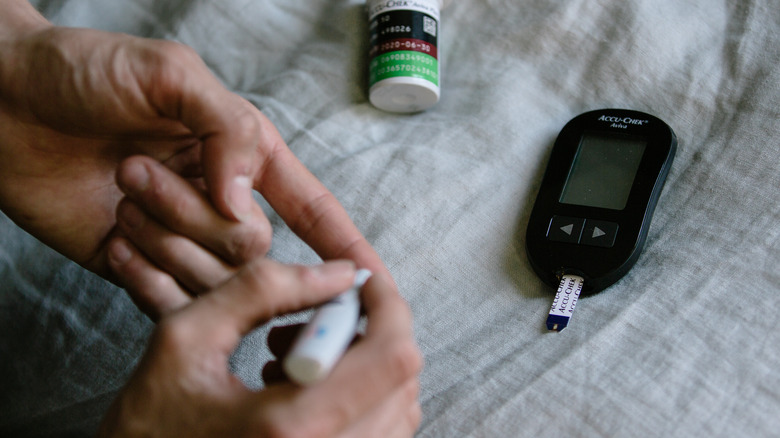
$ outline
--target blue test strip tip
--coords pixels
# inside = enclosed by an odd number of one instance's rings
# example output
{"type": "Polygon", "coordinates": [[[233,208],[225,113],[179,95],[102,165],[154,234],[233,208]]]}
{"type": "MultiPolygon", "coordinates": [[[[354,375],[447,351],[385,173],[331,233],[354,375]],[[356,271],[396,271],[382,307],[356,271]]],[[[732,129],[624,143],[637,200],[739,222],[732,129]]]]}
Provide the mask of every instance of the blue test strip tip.
{"type": "Polygon", "coordinates": [[[556,315],[548,315],[546,322],[547,330],[559,332],[563,330],[568,324],[570,318],[562,316],[556,315]]]}

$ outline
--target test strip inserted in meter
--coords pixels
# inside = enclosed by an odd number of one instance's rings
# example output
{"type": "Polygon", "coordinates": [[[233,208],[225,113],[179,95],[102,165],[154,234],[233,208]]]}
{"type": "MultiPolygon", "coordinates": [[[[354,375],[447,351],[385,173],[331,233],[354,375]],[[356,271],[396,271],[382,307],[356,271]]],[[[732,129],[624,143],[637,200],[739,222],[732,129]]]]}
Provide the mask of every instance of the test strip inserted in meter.
{"type": "Polygon", "coordinates": [[[583,113],[566,124],[557,137],[526,229],[526,250],[532,267],[544,282],[558,289],[555,302],[548,317],[548,329],[559,331],[566,327],[580,292],[584,294],[596,293],[616,282],[635,264],[644,246],[653,213],[673,160],[678,140],[672,129],[660,119],[642,112],[617,109],[605,109],[583,113]]]}
{"type": "Polygon", "coordinates": [[[546,322],[547,330],[556,331],[561,331],[567,326],[572,315],[579,297],[582,291],[584,279],[581,277],[573,275],[563,275],[557,291],[546,322]]]}

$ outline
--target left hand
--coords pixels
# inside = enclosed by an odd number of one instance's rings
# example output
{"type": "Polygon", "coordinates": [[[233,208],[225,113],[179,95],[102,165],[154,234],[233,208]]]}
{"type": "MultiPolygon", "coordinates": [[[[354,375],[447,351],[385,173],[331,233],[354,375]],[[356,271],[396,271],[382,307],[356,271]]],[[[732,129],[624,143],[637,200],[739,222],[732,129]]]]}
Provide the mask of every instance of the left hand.
{"type": "Polygon", "coordinates": [[[43,20],[10,40],[0,32],[0,145],[0,209],[30,234],[83,266],[109,279],[106,243],[117,234],[115,212],[122,194],[113,177],[120,162],[129,156],[143,153],[178,173],[204,179],[208,197],[220,215],[230,220],[252,223],[256,237],[233,258],[243,260],[267,253],[272,235],[269,223],[252,198],[252,188],[257,189],[293,230],[323,258],[348,258],[356,261],[374,259],[375,255],[333,195],[296,159],[269,120],[250,103],[223,87],[195,52],[181,44],[93,30],[56,27],[43,20]]]}
{"type": "MultiPolygon", "coordinates": [[[[113,180],[119,161],[132,154],[146,154],[180,172],[200,176],[202,170],[216,204],[224,216],[235,219],[252,208],[251,187],[263,161],[269,159],[274,151],[289,152],[269,121],[247,101],[225,89],[192,50],[179,44],[93,30],[56,27],[45,22],[13,38],[0,41],[0,208],[14,221],[37,238],[92,271],[108,276],[104,247],[115,226],[115,208],[123,195],[113,180]]],[[[255,252],[267,251],[271,230],[266,222],[264,246],[255,252]]]]}
{"type": "MultiPolygon", "coordinates": [[[[216,287],[233,275],[238,267],[254,258],[252,248],[259,246],[257,230],[264,225],[262,213],[253,214],[252,219],[241,222],[228,221],[218,214],[201,189],[150,158],[143,156],[134,156],[121,163],[117,172],[117,184],[127,196],[119,204],[117,211],[118,222],[117,229],[124,237],[108,241],[109,260],[118,280],[128,291],[138,306],[154,319],[187,303],[195,296],[216,287]],[[128,247],[138,254],[131,263],[116,264],[117,259],[128,253],[128,247]],[[166,284],[174,278],[178,288],[158,288],[155,284],[166,284]]],[[[360,267],[385,276],[392,285],[391,276],[378,255],[362,235],[355,230],[355,238],[340,243],[345,245],[338,258],[350,259],[360,267]]],[[[334,226],[326,235],[340,238],[340,229],[334,226]]],[[[348,218],[339,225],[341,229],[354,229],[348,218]]],[[[392,290],[397,294],[394,284],[392,290]]]]}

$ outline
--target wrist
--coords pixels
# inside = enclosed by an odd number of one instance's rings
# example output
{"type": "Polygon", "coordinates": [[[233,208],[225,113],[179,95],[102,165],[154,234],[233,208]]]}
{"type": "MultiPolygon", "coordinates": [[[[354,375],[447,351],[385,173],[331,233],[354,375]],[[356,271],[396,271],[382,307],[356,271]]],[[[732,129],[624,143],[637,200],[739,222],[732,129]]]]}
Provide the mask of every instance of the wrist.
{"type": "Polygon", "coordinates": [[[31,36],[54,26],[45,18],[26,0],[0,0],[0,107],[10,105],[14,91],[18,86],[18,80],[27,76],[25,72],[28,57],[26,53],[25,42],[31,36]]]}

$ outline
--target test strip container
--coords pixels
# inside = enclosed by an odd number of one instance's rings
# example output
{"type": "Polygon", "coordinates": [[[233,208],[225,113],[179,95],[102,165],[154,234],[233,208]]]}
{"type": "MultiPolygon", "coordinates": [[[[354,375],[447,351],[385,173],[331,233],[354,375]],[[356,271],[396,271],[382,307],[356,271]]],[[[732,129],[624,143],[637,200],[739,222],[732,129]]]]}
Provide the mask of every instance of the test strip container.
{"type": "Polygon", "coordinates": [[[433,106],[440,100],[440,69],[438,42],[440,31],[440,12],[445,3],[441,0],[370,0],[367,2],[370,34],[369,63],[369,100],[375,107],[389,112],[408,113],[423,111],[433,106]]]}

